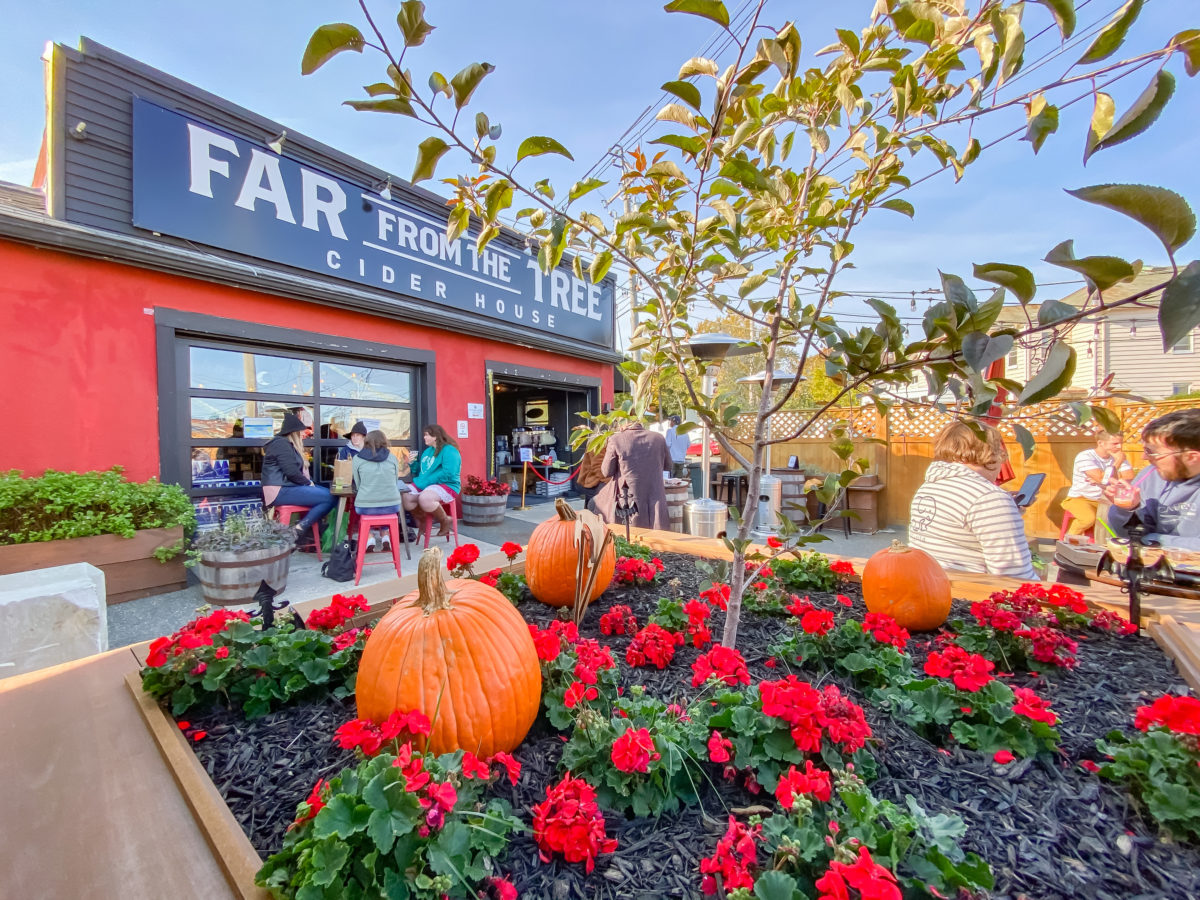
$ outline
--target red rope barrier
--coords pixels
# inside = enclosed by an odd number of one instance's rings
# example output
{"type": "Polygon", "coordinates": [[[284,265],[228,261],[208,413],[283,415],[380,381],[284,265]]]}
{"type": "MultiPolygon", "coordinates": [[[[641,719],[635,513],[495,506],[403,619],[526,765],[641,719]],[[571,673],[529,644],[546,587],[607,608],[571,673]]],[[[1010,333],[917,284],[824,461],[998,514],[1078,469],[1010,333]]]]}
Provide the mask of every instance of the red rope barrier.
{"type": "Polygon", "coordinates": [[[571,471],[566,479],[562,481],[553,481],[541,474],[536,467],[536,464],[531,461],[527,464],[537,477],[548,484],[555,485],[561,485],[570,482],[581,466],[582,462],[571,471]]]}

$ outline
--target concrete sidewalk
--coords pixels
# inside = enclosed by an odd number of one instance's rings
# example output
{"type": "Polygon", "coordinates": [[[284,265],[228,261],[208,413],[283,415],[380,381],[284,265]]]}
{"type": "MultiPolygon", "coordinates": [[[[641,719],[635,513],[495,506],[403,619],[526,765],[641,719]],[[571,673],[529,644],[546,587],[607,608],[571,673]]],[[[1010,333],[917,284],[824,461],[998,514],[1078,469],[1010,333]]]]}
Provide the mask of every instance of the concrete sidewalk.
{"type": "MultiPolygon", "coordinates": [[[[115,648],[137,643],[172,633],[198,615],[198,610],[205,605],[199,584],[193,584],[183,590],[113,605],[107,609],[109,648],[115,648]]],[[[510,541],[525,545],[536,526],[553,515],[553,501],[528,497],[526,509],[509,508],[502,524],[494,526],[459,525],[460,542],[477,544],[483,556],[497,551],[503,543],[510,541]]],[[[313,553],[294,553],[291,559],[287,587],[278,599],[287,600],[293,605],[339,593],[355,593],[354,582],[335,582],[321,575],[321,564],[313,553]]],[[[856,534],[846,537],[841,527],[834,524],[824,530],[830,540],[812,545],[812,549],[834,556],[867,557],[893,540],[906,538],[906,527],[886,529],[875,534],[856,534]]],[[[366,554],[366,565],[359,587],[374,585],[395,577],[389,554],[375,552],[366,554]]],[[[402,574],[413,574],[423,544],[412,545],[411,561],[401,552],[402,574]]],[[[449,553],[453,544],[443,539],[432,542],[449,553]]],[[[571,507],[580,509],[581,500],[570,499],[571,507]]]]}

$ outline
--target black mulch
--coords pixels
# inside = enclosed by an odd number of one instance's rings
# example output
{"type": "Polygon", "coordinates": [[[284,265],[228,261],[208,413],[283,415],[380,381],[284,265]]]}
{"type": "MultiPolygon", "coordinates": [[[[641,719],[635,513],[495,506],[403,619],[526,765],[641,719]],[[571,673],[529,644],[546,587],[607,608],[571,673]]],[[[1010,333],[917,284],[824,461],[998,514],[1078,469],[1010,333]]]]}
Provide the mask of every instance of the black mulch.
{"type": "MultiPolygon", "coordinates": [[[[930,813],[957,813],[969,826],[964,846],[987,859],[995,871],[997,900],[1123,900],[1200,897],[1200,847],[1166,841],[1121,788],[1081,769],[1078,760],[1097,759],[1095,741],[1113,729],[1130,730],[1134,709],[1164,691],[1181,691],[1184,687],[1172,664],[1149,638],[1090,635],[1079,647],[1079,667],[1012,679],[1049,698],[1061,719],[1062,753],[1058,759],[1019,760],[1002,767],[983,755],[957,747],[944,752],[865,703],[881,771],[873,791],[901,803],[909,793],[930,813]]],[[[334,730],[354,715],[353,701],[330,701],[289,708],[247,724],[235,713],[217,710],[188,718],[209,735],[195,746],[196,753],[262,857],[279,848],[297,806],[318,779],[333,776],[355,758],[331,743],[334,730]]],[[[608,833],[620,841],[616,853],[602,857],[589,877],[581,865],[540,862],[531,836],[517,836],[501,864],[525,898],[700,898],[698,865],[725,829],[729,809],[774,802],[723,782],[715,765],[701,806],[653,820],[629,820],[609,812],[608,833]]],[[[628,605],[643,625],[661,597],[694,598],[705,578],[688,555],[662,554],[666,569],[656,586],[611,590],[588,613],[580,633],[608,642],[621,665],[625,685],[644,684],[656,697],[684,700],[690,693],[690,665],[701,651],[684,645],[668,670],[632,669],[622,661],[629,636],[602,637],[597,619],[613,602],[628,605]]],[[[515,755],[524,767],[517,787],[502,779],[496,790],[523,816],[557,777],[563,739],[540,718],[515,755]]],[[[786,628],[783,619],[746,614],[737,639],[754,679],[780,677],[785,669],[764,667],[767,646],[786,628]]],[[[842,616],[864,614],[861,597],[855,585],[846,591],[855,601],[853,610],[838,604],[832,594],[812,594],[812,601],[842,616]]],[[[544,627],[553,612],[528,598],[521,608],[526,617],[544,627]]],[[[919,661],[927,650],[918,639],[908,648],[919,661]]],[[[968,605],[956,601],[953,615],[967,616],[968,605]]],[[[719,639],[720,620],[712,628],[719,639]]]]}

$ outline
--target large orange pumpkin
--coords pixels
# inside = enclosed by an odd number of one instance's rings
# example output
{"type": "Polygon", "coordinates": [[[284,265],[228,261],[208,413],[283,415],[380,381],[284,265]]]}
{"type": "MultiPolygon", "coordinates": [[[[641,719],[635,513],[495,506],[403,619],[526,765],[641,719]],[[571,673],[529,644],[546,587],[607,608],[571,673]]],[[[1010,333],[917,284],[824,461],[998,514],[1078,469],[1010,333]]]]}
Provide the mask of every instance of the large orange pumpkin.
{"type": "Polygon", "coordinates": [[[502,593],[491,587],[470,579],[443,580],[444,560],[438,547],[423,553],[418,566],[418,589],[402,598],[381,618],[365,644],[358,672],[356,693],[358,716],[380,723],[395,711],[420,710],[433,722],[427,748],[438,754],[465,748],[483,759],[499,751],[511,752],[521,743],[539,711],[542,684],[539,660],[527,623],[502,593]]]}
{"type": "MultiPolygon", "coordinates": [[[[574,604],[577,575],[579,541],[583,541],[588,559],[592,556],[594,539],[589,529],[583,526],[576,512],[560,497],[556,502],[556,516],[539,524],[529,538],[526,549],[525,579],[532,595],[541,602],[554,607],[566,607],[574,604]]],[[[607,542],[597,566],[595,580],[587,602],[594,602],[610,584],[614,576],[616,559],[615,548],[612,542],[607,542]]],[[[585,583],[590,573],[588,568],[583,574],[585,583]]]]}
{"type": "Polygon", "coordinates": [[[935,559],[924,551],[893,541],[891,546],[877,552],[869,558],[862,571],[861,581],[864,600],[869,612],[889,614],[901,626],[911,631],[927,631],[935,629],[946,621],[951,607],[951,585],[946,573],[935,559]]]}

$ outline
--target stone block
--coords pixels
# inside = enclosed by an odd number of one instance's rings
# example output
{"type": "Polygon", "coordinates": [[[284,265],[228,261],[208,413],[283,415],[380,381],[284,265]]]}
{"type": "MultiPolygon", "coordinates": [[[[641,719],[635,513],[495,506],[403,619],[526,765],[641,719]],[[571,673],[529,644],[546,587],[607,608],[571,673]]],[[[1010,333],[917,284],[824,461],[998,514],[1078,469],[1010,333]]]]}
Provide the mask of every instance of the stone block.
{"type": "Polygon", "coordinates": [[[102,652],[108,649],[105,578],[101,569],[88,563],[76,563],[0,576],[0,678],[25,673],[102,652]]]}

